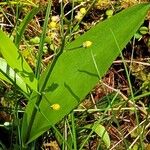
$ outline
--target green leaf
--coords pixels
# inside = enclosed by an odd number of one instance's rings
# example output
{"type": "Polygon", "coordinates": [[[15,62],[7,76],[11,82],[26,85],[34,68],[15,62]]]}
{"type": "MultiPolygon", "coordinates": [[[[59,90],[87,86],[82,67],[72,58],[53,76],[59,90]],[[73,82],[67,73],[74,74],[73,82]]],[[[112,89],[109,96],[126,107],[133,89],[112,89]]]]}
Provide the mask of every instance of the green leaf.
{"type": "MultiPolygon", "coordinates": [[[[123,11],[103,22],[98,24],[86,33],[81,36],[74,41],[65,48],[66,51],[59,57],[50,75],[44,92],[37,112],[35,114],[35,104],[37,100],[37,95],[35,92],[31,97],[31,99],[28,104],[24,115],[22,127],[22,133],[23,143],[27,144],[33,141],[52,126],[59,122],[62,118],[75,108],[85,97],[88,93],[95,85],[99,81],[99,77],[95,65],[95,61],[101,77],[104,75],[120,52],[118,49],[118,44],[121,50],[126,46],[126,45],[141,25],[142,24],[146,14],[149,9],[150,5],[146,4],[141,4],[127,9],[123,11]],[[91,41],[92,45],[86,49],[81,45],[86,41],[91,41]],[[52,104],[59,104],[60,106],[59,110],[52,109],[52,104]],[[32,122],[34,124],[29,124],[32,122]],[[93,59],[93,55],[94,57],[94,62],[93,59]]],[[[42,84],[46,77],[46,73],[44,73],[41,78],[40,82],[40,86],[44,86],[42,84]]]]}
{"type": "Polygon", "coordinates": [[[8,64],[22,79],[30,88],[36,91],[37,91],[37,81],[32,70],[28,64],[25,60],[21,55],[18,50],[14,44],[3,31],[0,30],[0,52],[5,60],[6,60],[8,64]]]}
{"type": "Polygon", "coordinates": [[[39,8],[36,7],[32,9],[25,17],[17,29],[16,40],[16,45],[18,46],[24,33],[26,28],[29,23],[33,18],[39,11],[39,8]]]}
{"type": "Polygon", "coordinates": [[[83,127],[89,129],[90,129],[96,133],[99,137],[101,137],[107,148],[111,147],[110,146],[110,139],[108,133],[105,128],[105,127],[95,122],[93,126],[93,124],[90,124],[83,127]]]}
{"type": "Polygon", "coordinates": [[[9,83],[16,85],[22,89],[25,93],[29,93],[28,92],[25,82],[21,79],[23,78],[20,78],[10,66],[9,67],[7,63],[4,59],[0,58],[0,79],[4,80],[9,83]]]}

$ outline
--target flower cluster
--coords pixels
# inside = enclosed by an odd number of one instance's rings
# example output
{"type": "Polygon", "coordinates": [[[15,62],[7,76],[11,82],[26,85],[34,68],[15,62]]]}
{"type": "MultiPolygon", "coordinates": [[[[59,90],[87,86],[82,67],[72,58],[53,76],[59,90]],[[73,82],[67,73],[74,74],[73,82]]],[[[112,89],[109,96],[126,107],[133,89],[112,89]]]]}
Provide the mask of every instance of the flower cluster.
{"type": "Polygon", "coordinates": [[[87,11],[86,10],[83,6],[82,8],[80,8],[79,12],[78,10],[76,17],[75,15],[75,19],[79,21],[83,18],[87,11]]]}

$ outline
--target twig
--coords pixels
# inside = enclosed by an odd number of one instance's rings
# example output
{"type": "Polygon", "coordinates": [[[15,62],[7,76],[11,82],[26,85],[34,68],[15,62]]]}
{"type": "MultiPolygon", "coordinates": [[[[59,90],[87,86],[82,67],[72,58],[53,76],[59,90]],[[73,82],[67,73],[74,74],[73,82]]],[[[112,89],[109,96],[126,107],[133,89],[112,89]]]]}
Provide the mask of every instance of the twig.
{"type": "MultiPolygon", "coordinates": [[[[146,122],[144,121],[148,121],[146,120],[150,119],[150,115],[148,118],[143,120],[140,124],[133,128],[129,133],[125,135],[124,139],[122,139],[113,146],[110,150],[112,150],[126,138],[140,126],[144,123],[146,122]]],[[[147,129],[148,127],[150,124],[150,123],[146,126],[147,129]]]]}

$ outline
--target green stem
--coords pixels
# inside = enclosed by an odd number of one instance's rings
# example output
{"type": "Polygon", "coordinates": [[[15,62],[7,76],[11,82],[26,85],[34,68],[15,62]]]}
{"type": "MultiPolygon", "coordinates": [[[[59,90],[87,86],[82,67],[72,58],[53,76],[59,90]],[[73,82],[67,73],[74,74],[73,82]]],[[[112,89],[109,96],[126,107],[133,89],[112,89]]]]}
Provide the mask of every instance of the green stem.
{"type": "Polygon", "coordinates": [[[27,142],[30,136],[30,134],[35,118],[36,114],[39,109],[40,108],[38,108],[43,96],[42,93],[44,90],[46,86],[46,84],[48,80],[50,77],[52,71],[59,57],[62,53],[64,48],[65,42],[65,37],[62,42],[62,45],[60,50],[56,56],[55,57],[49,69],[45,78],[41,87],[39,91],[39,93],[40,93],[42,94],[38,94],[37,99],[35,104],[35,108],[34,106],[31,116],[31,117],[28,128],[26,134],[26,142],[27,142]]]}
{"type": "Polygon", "coordinates": [[[51,7],[52,3],[51,0],[48,1],[48,6],[47,7],[45,19],[43,27],[43,31],[41,36],[40,41],[38,53],[38,57],[35,70],[35,75],[38,80],[40,76],[41,66],[42,58],[43,50],[44,42],[46,34],[47,27],[49,19],[49,16],[51,11],[51,7]]]}
{"type": "Polygon", "coordinates": [[[77,146],[76,135],[76,130],[75,123],[74,112],[72,112],[71,117],[72,126],[73,140],[74,146],[74,150],[77,150],[77,146]]]}

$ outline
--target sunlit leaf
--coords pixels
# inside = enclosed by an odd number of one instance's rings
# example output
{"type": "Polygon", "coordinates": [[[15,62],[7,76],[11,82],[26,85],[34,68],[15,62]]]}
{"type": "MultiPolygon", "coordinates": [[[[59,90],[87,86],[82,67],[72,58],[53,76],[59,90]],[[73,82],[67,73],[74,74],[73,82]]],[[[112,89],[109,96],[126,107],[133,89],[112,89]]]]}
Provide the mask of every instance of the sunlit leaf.
{"type": "Polygon", "coordinates": [[[6,60],[8,64],[22,79],[30,88],[36,91],[37,89],[37,81],[32,70],[28,64],[22,56],[14,44],[5,33],[1,30],[0,31],[0,52],[5,60],[6,60]]]}
{"type": "Polygon", "coordinates": [[[8,65],[6,61],[4,59],[0,58],[0,79],[4,80],[9,83],[16,85],[26,93],[28,93],[27,87],[25,83],[22,79],[22,78],[17,75],[13,69],[9,66],[8,65]]]}
{"type": "Polygon", "coordinates": [[[98,125],[95,121],[94,125],[92,124],[90,124],[83,127],[89,129],[90,129],[94,132],[100,137],[101,137],[105,144],[108,149],[110,146],[110,139],[108,133],[105,128],[105,127],[99,124],[98,125]]]}
{"type": "MultiPolygon", "coordinates": [[[[40,102],[39,108],[37,112],[35,112],[35,105],[37,98],[37,94],[35,93],[32,94],[30,102],[28,104],[24,115],[22,127],[22,136],[24,144],[28,144],[29,143],[38,137],[52,126],[59,122],[66,115],[76,107],[78,106],[88,93],[96,84],[99,80],[99,76],[104,76],[107,71],[120,52],[118,46],[118,44],[121,51],[124,48],[141,25],[150,6],[147,4],[141,4],[127,9],[113,16],[107,20],[103,22],[98,24],[86,33],[81,36],[74,41],[65,48],[66,51],[59,57],[50,75],[48,75],[49,78],[42,96],[42,100],[40,102]],[[60,104],[60,110],[55,110],[50,107],[54,104],[60,104]],[[83,47],[83,43],[86,41],[92,41],[90,47],[83,47]],[[95,66],[96,61],[97,70],[95,66]],[[94,62],[93,59],[93,55],[94,57],[94,62]]],[[[44,73],[40,80],[40,86],[43,86],[44,81],[46,77],[46,73],[44,73]]],[[[47,70],[51,67],[50,65],[47,70]]]]}

